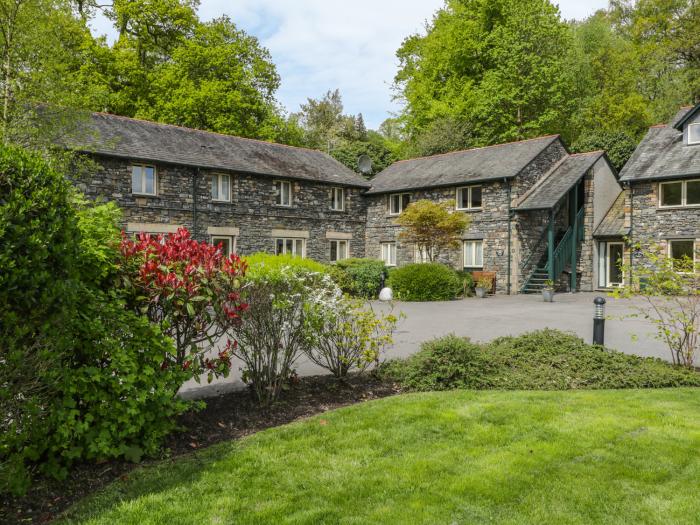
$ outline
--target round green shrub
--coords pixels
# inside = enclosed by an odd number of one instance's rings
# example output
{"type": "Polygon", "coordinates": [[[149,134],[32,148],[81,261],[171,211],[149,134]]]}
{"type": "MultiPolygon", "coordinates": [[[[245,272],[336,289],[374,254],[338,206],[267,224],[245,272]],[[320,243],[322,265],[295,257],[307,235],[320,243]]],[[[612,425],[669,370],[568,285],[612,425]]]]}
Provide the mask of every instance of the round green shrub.
{"type": "Polygon", "coordinates": [[[430,301],[453,300],[463,292],[463,282],[454,270],[442,264],[436,263],[428,264],[411,264],[392,270],[389,275],[388,286],[392,288],[394,295],[397,299],[408,301],[430,301]]]}
{"type": "Polygon", "coordinates": [[[382,260],[354,258],[338,261],[335,265],[331,265],[334,269],[331,274],[338,285],[344,292],[356,297],[371,299],[377,297],[381,287],[382,278],[386,272],[386,268],[382,260]]]}

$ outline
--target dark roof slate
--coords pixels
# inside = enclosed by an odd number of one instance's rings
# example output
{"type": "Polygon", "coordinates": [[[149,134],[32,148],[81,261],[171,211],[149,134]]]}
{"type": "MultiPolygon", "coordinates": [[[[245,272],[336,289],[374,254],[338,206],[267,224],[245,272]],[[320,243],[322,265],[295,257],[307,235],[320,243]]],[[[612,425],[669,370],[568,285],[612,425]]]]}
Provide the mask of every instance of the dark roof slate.
{"type": "Polygon", "coordinates": [[[375,176],[368,194],[395,192],[415,189],[456,185],[482,181],[516,177],[530,162],[548,146],[560,138],[557,134],[533,139],[418,158],[399,161],[391,165],[375,176]]]}
{"type": "Polygon", "coordinates": [[[546,176],[527,193],[516,207],[517,211],[549,209],[553,208],[570,189],[584,176],[597,160],[604,156],[604,152],[597,151],[588,153],[576,154],[567,156],[554,166],[546,176]]]}
{"type": "Polygon", "coordinates": [[[267,142],[101,113],[92,113],[85,123],[78,123],[78,131],[72,133],[70,139],[64,139],[65,145],[80,151],[139,160],[177,164],[205,168],[314,181],[360,187],[369,187],[369,182],[325,153],[315,150],[288,146],[267,142]]]}
{"type": "Polygon", "coordinates": [[[594,236],[599,237],[623,237],[629,234],[629,228],[625,228],[625,192],[623,191],[618,196],[594,232],[594,236]]]}
{"type": "Polygon", "coordinates": [[[684,146],[683,141],[683,133],[672,126],[682,120],[692,109],[683,107],[671,122],[672,125],[662,125],[651,127],[619,174],[622,182],[631,181],[654,180],[669,178],[678,178],[700,175],[700,145],[684,146]]]}

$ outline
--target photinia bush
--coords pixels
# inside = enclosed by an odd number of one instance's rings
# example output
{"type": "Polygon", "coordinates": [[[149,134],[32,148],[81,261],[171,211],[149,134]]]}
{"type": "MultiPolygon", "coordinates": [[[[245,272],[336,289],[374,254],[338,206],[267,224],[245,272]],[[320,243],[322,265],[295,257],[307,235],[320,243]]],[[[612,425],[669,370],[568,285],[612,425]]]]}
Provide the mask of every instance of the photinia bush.
{"type": "Polygon", "coordinates": [[[188,230],[182,228],[169,236],[140,234],[134,240],[123,233],[120,249],[121,256],[120,269],[125,287],[130,289],[132,307],[158,325],[163,333],[172,338],[175,344],[175,354],[167,354],[162,367],[177,366],[199,382],[199,376],[206,373],[209,381],[216,377],[229,375],[231,363],[230,346],[211,358],[206,355],[225,331],[225,327],[237,323],[247,307],[240,297],[241,278],[245,275],[247,264],[235,255],[224,256],[221,247],[192,239],[188,230]]]}

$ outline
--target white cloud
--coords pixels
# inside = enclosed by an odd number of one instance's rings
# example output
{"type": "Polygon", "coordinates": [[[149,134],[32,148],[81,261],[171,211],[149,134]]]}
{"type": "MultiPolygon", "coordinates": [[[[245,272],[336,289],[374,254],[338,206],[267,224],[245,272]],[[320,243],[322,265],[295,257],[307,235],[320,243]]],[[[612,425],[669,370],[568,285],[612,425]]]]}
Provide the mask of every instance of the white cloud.
{"type": "MultiPolygon", "coordinates": [[[[206,20],[226,14],[241,28],[258,37],[263,45],[269,49],[283,81],[277,99],[290,111],[295,111],[309,97],[319,97],[328,89],[340,88],[347,113],[362,112],[369,127],[375,128],[392,112],[400,108],[392,99],[391,85],[397,69],[396,51],[406,36],[421,31],[434,12],[444,4],[443,0],[356,0],[352,1],[328,0],[201,0],[200,17],[206,20]]],[[[582,18],[607,5],[607,0],[560,0],[559,4],[563,18],[582,18]]],[[[109,25],[100,20],[94,25],[98,32],[107,32],[109,25]]]]}

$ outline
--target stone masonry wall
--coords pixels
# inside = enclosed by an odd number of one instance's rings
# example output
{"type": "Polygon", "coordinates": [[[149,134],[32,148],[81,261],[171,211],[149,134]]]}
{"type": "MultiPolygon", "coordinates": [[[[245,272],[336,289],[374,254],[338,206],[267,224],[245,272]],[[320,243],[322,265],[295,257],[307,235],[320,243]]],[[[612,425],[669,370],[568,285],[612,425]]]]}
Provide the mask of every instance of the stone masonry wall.
{"type": "Polygon", "coordinates": [[[199,240],[209,240],[208,227],[238,228],[237,250],[241,255],[261,251],[273,253],[275,248],[272,230],[292,230],[306,234],[306,252],[308,257],[327,263],[330,257],[330,239],[338,232],[337,239],[348,239],[350,256],[363,258],[365,247],[365,205],[360,188],[345,188],[345,211],[330,210],[330,193],[331,185],[306,181],[292,181],[293,194],[292,207],[277,206],[274,182],[282,179],[231,173],[231,202],[216,202],[211,199],[211,171],[201,170],[196,177],[196,229],[194,226],[192,188],[196,168],[157,164],[157,195],[144,197],[131,194],[131,161],[101,157],[97,159],[102,169],[78,182],[78,187],[92,198],[102,198],[115,201],[123,211],[124,223],[155,223],[186,226],[199,240]]]}

